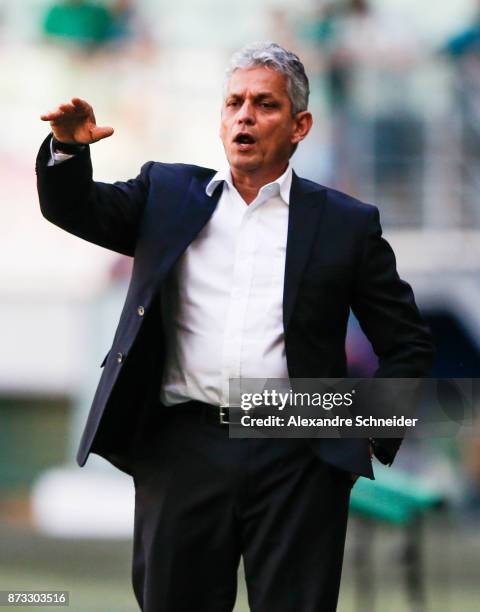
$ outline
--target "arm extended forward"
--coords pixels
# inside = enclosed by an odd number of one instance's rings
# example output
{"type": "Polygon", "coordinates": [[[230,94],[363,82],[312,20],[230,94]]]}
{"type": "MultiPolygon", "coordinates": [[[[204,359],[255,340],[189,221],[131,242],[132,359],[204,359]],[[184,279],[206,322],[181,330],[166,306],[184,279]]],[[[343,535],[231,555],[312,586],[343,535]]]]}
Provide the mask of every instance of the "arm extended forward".
{"type": "Polygon", "coordinates": [[[97,127],[93,110],[88,103],[74,97],[71,104],[61,105],[56,110],[41,116],[42,121],[49,121],[52,132],[44,141],[38,154],[36,163],[37,185],[41,210],[44,217],[56,225],[75,235],[98,245],[130,256],[134,254],[138,226],[143,212],[149,185],[149,170],[152,162],[145,164],[136,178],[128,181],[110,184],[93,181],[89,145],[113,134],[113,127],[97,127]],[[52,137],[56,151],[74,154],[68,159],[60,163],[49,165],[51,159],[52,137]]]}

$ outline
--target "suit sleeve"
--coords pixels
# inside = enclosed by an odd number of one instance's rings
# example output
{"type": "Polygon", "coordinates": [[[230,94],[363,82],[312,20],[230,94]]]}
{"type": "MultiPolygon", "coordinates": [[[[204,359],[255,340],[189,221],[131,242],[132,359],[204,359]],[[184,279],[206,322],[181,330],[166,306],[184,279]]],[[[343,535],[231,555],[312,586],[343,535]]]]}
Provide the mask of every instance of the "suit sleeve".
{"type": "Polygon", "coordinates": [[[93,181],[89,147],[62,163],[51,166],[47,166],[50,155],[50,135],[41,146],[36,162],[37,186],[41,211],[46,219],[70,233],[95,244],[126,255],[133,256],[135,249],[138,228],[143,212],[149,188],[149,173],[152,162],[145,164],[136,178],[127,181],[110,184],[93,181]]]}
{"type": "MultiPolygon", "coordinates": [[[[370,212],[352,305],[352,309],[362,329],[371,343],[379,361],[379,366],[374,376],[380,378],[421,378],[429,375],[434,353],[431,335],[417,308],[411,287],[399,277],[396,267],[396,260],[392,249],[382,235],[378,209],[372,207],[370,212]]],[[[378,438],[374,440],[375,453],[382,462],[391,464],[401,443],[401,439],[378,438]]]]}

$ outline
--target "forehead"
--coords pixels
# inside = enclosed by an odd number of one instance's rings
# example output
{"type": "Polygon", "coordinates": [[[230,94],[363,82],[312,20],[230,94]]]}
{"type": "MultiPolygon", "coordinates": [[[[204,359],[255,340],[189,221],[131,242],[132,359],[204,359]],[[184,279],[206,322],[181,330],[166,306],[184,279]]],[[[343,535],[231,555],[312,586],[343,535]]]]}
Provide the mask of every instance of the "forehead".
{"type": "Polygon", "coordinates": [[[226,95],[250,95],[270,93],[277,96],[288,96],[287,89],[287,81],[286,76],[273,69],[263,66],[250,68],[240,69],[235,70],[231,76],[227,84],[226,91],[226,95]]]}

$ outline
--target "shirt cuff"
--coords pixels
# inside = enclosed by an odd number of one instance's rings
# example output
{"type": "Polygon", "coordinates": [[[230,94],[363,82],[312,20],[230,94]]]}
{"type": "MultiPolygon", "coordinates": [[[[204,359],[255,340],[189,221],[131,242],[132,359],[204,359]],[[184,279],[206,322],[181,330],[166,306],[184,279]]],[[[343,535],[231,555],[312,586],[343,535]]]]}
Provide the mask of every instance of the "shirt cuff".
{"type": "Polygon", "coordinates": [[[75,156],[71,154],[60,152],[54,151],[53,146],[53,136],[50,141],[50,158],[47,163],[47,166],[53,166],[61,163],[75,156]]]}

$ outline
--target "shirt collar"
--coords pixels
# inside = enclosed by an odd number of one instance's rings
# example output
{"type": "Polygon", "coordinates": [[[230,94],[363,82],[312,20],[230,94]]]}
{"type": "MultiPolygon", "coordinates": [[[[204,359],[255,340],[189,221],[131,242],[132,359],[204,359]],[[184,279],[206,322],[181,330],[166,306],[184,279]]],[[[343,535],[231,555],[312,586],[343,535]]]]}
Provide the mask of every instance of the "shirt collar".
{"type": "MultiPolygon", "coordinates": [[[[275,180],[261,187],[261,188],[257,197],[263,194],[268,195],[268,198],[279,195],[285,204],[289,205],[292,180],[292,165],[289,163],[284,173],[275,180]]],[[[227,166],[219,170],[212,178],[209,182],[206,188],[206,194],[211,197],[219,184],[225,182],[229,189],[236,189],[233,184],[230,167],[227,166]]]]}

